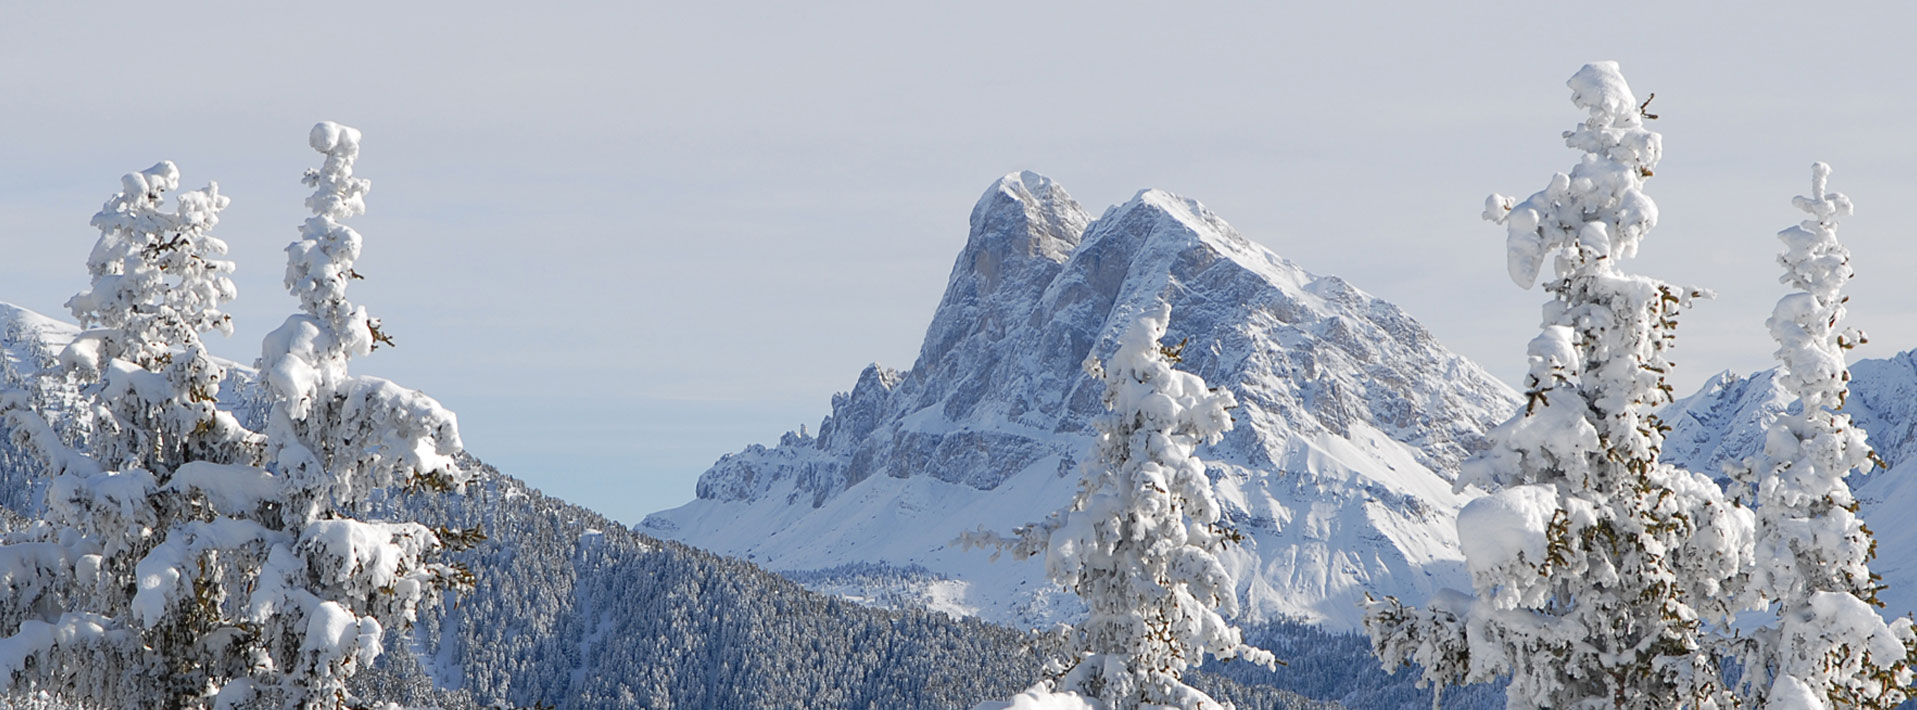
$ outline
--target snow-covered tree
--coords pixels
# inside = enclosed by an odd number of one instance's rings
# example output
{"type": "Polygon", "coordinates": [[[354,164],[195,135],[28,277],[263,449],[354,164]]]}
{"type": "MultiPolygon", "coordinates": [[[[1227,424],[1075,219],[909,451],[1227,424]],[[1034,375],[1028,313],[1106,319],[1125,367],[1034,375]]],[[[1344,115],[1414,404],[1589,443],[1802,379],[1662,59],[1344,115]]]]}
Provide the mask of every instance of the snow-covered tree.
{"type": "Polygon", "coordinates": [[[326,156],[321,168],[307,172],[304,181],[316,190],[306,203],[315,214],[302,225],[300,239],[290,245],[285,283],[303,309],[266,337],[259,366],[267,402],[265,463],[259,474],[276,482],[274,513],[281,539],[271,547],[247,610],[259,630],[261,649],[272,661],[227,688],[220,700],[337,708],[345,701],[345,680],[378,657],[384,628],[413,623],[419,608],[443,588],[471,584],[464,568],[430,559],[446,544],[470,540],[477,531],[436,531],[412,522],[359,521],[370,493],[396,485],[447,490],[463,485],[467,477],[454,460],[461,448],[454,415],[426,395],[379,378],[349,375],[348,361],[389,340],[379,329],[379,322],[344,296],[361,249],[361,235],[340,221],[362,213],[370,182],[353,174],[361,137],[356,129],[324,121],[311,130],[309,145],[326,156]]]}
{"type": "Polygon", "coordinates": [[[178,173],[169,162],[131,176],[93,222],[103,233],[89,261],[94,285],[69,304],[84,324],[100,326],[77,337],[62,354],[63,378],[79,384],[79,416],[53,416],[41,397],[14,391],[0,397],[0,410],[16,440],[44,462],[49,479],[46,520],[6,537],[0,555],[0,631],[0,684],[124,707],[339,707],[346,703],[344,680],[378,655],[384,628],[407,623],[438,588],[469,581],[462,569],[429,560],[448,532],[454,542],[472,539],[473,531],[435,531],[416,524],[356,521],[374,490],[400,482],[446,489],[464,479],[452,458],[460,448],[452,415],[429,398],[379,379],[348,376],[345,359],[368,351],[379,334],[374,323],[342,296],[360,238],[337,221],[362,211],[366,181],[352,177],[358,132],[325,122],[311,136],[327,163],[308,176],[315,215],[292,247],[288,283],[306,310],[268,337],[262,364],[269,409],[264,434],[250,432],[219,400],[227,370],[201,348],[200,333],[231,327],[216,307],[234,296],[223,244],[208,234],[226,200],[214,187],[182,194],[171,211],[161,209],[162,193],[177,187],[178,173]]]}
{"type": "Polygon", "coordinates": [[[1661,136],[1643,127],[1644,111],[1612,61],[1585,65],[1569,82],[1574,103],[1589,114],[1564,140],[1584,155],[1575,167],[1523,201],[1495,194],[1488,199],[1484,217],[1507,227],[1508,271],[1521,288],[1534,285],[1547,258],[1554,264],[1541,334],[1530,343],[1525,407],[1493,432],[1491,449],[1468,463],[1458,485],[1479,484],[1494,492],[1467,504],[1457,523],[1475,596],[1443,595],[1428,609],[1410,609],[1391,599],[1372,602],[1366,624],[1388,668],[1413,660],[1425,665],[1425,680],[1446,684],[1487,681],[1509,673],[1508,704],[1514,708],[1715,708],[1726,701],[1718,660],[1710,650],[1707,622],[1725,622],[1737,610],[1728,586],[1750,563],[1753,517],[1708,477],[1657,461],[1665,429],[1652,410],[1672,398],[1664,380],[1678,312],[1702,293],[1620,270],[1658,219],[1656,205],[1642,190],[1661,156],[1661,136]]]}
{"type": "Polygon", "coordinates": [[[1796,290],[1779,300],[1767,325],[1778,346],[1777,382],[1799,402],[1797,411],[1780,415],[1769,427],[1763,453],[1738,473],[1753,495],[1757,516],[1756,561],[1746,588],[1748,606],[1774,607],[1778,619],[1744,639],[1744,686],[1760,707],[1777,709],[1892,708],[1906,699],[1913,677],[1911,663],[1917,640],[1908,617],[1887,624],[1877,612],[1877,579],[1868,568],[1876,543],[1856,514],[1858,505],[1845,480],[1852,471],[1869,472],[1874,462],[1863,431],[1841,410],[1850,382],[1844,352],[1865,340],[1862,333],[1842,327],[1846,299],[1841,291],[1853,274],[1847,249],[1835,238],[1838,222],[1853,212],[1846,195],[1826,191],[1830,167],[1814,164],[1810,194],[1792,200],[1809,218],[1779,233],[1785,249],[1777,258],[1785,271],[1780,281],[1796,290]]]}
{"type": "Polygon", "coordinates": [[[361,235],[340,221],[364,212],[363,198],[371,183],[352,174],[361,139],[358,130],[325,121],[315,126],[309,139],[313,148],[327,155],[323,167],[308,172],[304,181],[317,190],[306,202],[315,214],[302,225],[300,239],[289,246],[285,284],[303,308],[266,337],[259,366],[269,406],[266,421],[268,468],[287,480],[290,515],[307,520],[351,511],[372,490],[398,484],[446,489],[464,478],[454,459],[461,447],[453,414],[425,395],[379,378],[352,376],[347,362],[391,341],[364,309],[345,298],[347,284],[361,276],[353,269],[361,249],[361,235]]]}
{"type": "Polygon", "coordinates": [[[84,697],[176,708],[198,694],[220,673],[212,637],[223,629],[216,600],[227,592],[220,578],[247,555],[211,555],[212,549],[234,541],[234,530],[214,522],[174,478],[196,466],[246,464],[257,457],[261,442],[217,403],[226,369],[205,352],[200,335],[211,330],[231,333],[230,319],[217,309],[234,295],[224,243],[210,234],[228,200],[213,186],[180,194],[168,209],[164,195],[179,186],[179,172],[171,162],[123,177],[122,188],[91,221],[101,234],[87,262],[92,286],[67,303],[85,330],[60,355],[64,391],[78,392],[63,420],[49,423],[26,393],[10,392],[0,406],[18,443],[44,461],[49,480],[45,520],[8,536],[0,550],[0,580],[9,596],[0,619],[12,634],[0,647],[0,680],[46,686],[84,697]],[[189,562],[198,569],[189,597],[173,614],[158,614],[152,590],[189,562]]]}
{"type": "Polygon", "coordinates": [[[88,259],[91,287],[66,302],[78,322],[93,328],[79,335],[60,356],[68,377],[87,386],[97,407],[87,417],[90,450],[98,464],[120,471],[143,471],[163,478],[188,460],[243,461],[256,455],[258,441],[216,403],[227,369],[212,359],[202,345],[201,334],[213,331],[231,335],[231,320],[218,308],[235,297],[232,262],[216,258],[226,253],[226,243],[210,234],[230,200],[219,193],[217,184],[178,195],[171,210],[163,209],[164,194],[179,187],[179,172],[172,162],[162,162],[147,170],[122,177],[122,188],[91,221],[102,232],[88,259]]]}
{"type": "Polygon", "coordinates": [[[1173,369],[1180,349],[1162,346],[1170,310],[1163,304],[1125,329],[1109,363],[1087,359],[1086,372],[1104,381],[1107,413],[1095,420],[1097,461],[1086,467],[1081,489],[1069,507],[1003,541],[989,534],[968,536],[968,542],[999,544],[1021,558],[1044,554],[1050,579],[1075,591],[1086,602],[1090,617],[1070,629],[1066,659],[1053,670],[1052,692],[1097,700],[1114,710],[1129,710],[1149,705],[1191,709],[1220,707],[1210,696],[1181,682],[1183,672],[1200,664],[1206,655],[1272,665],[1272,654],[1243,643],[1241,632],[1223,618],[1238,611],[1233,580],[1216,554],[1237,536],[1221,525],[1221,511],[1195,446],[1215,441],[1233,426],[1228,410],[1237,404],[1231,392],[1207,387],[1199,376],[1173,369]]]}

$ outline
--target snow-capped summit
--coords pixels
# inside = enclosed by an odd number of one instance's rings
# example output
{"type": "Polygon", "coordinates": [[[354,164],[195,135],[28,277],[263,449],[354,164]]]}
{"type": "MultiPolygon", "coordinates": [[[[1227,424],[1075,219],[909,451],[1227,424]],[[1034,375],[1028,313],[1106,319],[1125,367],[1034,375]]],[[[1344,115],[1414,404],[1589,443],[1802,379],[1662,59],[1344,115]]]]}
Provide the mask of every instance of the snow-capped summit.
{"type": "MultiPolygon", "coordinates": [[[[1001,259],[1008,254],[1006,246],[1026,257],[1042,257],[1055,263],[1062,263],[1076,246],[1091,218],[1073,198],[1050,178],[1031,171],[1024,171],[1003,176],[979,199],[970,216],[972,228],[966,251],[976,260],[978,250],[993,249],[1001,259]]],[[[973,269],[989,281],[992,277],[984,264],[973,261],[973,269]]]]}
{"type": "Polygon", "coordinates": [[[950,544],[963,530],[1010,530],[1068,502],[1090,442],[1090,419],[1100,411],[1100,384],[1080,369],[1087,356],[1109,356],[1119,328],[1163,300],[1172,306],[1168,345],[1184,342],[1182,367],[1238,395],[1237,428],[1220,443],[1200,450],[1224,497],[1228,518],[1248,539],[1227,555],[1251,617],[1293,615],[1348,628],[1358,621],[1356,602],[1366,590],[1421,599],[1438,585],[1463,583],[1452,518],[1464,499],[1450,490],[1458,463],[1482,445],[1484,432],[1515,408],[1511,390],[1447,349],[1401,310],[1338,279],[1313,275],[1242,236],[1200,203],[1161,190],[1145,190],[1093,221],[1055,181],[1025,171],[997,180],[971,212],[971,230],[913,368],[902,373],[873,365],[834,404],[815,436],[788,435],[775,447],[754,446],[722,458],[700,478],[698,501],[648,517],[640,529],[751,559],[850,595],[903,594],[938,608],[1016,623],[1052,622],[1075,608],[1073,599],[1057,599],[1038,562],[1014,563],[950,544]],[[911,571],[882,591],[869,562],[911,571]]]}

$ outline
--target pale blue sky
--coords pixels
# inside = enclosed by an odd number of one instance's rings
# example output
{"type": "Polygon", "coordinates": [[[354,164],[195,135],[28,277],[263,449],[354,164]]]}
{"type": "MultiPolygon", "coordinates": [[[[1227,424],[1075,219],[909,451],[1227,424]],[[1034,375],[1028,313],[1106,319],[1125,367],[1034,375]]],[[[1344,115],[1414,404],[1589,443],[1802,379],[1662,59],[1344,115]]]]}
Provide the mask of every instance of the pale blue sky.
{"type": "Polygon", "coordinates": [[[1032,168],[1058,179],[1094,213],[1146,186],[1199,198],[1246,234],[1317,272],[1335,274],[1403,306],[1455,349],[1507,379],[1518,374],[1542,294],[1517,290],[1504,276],[1501,229],[1477,220],[1486,193],[1529,194],[1576,159],[1557,136],[1579,118],[1562,83],[1586,60],[1617,59],[1640,96],[1654,91],[1668,156],[1650,186],[1664,219],[1644,245],[1641,270],[1721,292],[1686,319],[1678,353],[1680,390],[1718,370],[1768,367],[1770,346],[1761,325],[1776,297],[1773,233],[1799,219],[1788,198],[1805,190],[1811,161],[1828,160],[1860,211],[1840,233],[1859,259],[1852,321],[1875,335],[1864,356],[1917,347],[1908,207],[1917,202],[1915,3],[1674,3],[1281,3],[1253,9],[1122,3],[813,4],[607,3],[4,3],[0,15],[0,298],[54,315],[83,283],[90,217],[127,172],[170,158],[193,187],[215,179],[235,201],[219,230],[240,266],[239,332],[214,348],[244,362],[293,305],[280,286],[284,248],[303,216],[298,175],[317,160],[303,139],[313,121],[339,120],[366,132],[361,174],[374,180],[356,297],[400,340],[356,367],[428,391],[459,412],[469,450],[544,489],[628,521],[691,498],[695,476],[721,454],[818,420],[868,361],[909,368],[980,191],[1004,172],[1032,168]]]}

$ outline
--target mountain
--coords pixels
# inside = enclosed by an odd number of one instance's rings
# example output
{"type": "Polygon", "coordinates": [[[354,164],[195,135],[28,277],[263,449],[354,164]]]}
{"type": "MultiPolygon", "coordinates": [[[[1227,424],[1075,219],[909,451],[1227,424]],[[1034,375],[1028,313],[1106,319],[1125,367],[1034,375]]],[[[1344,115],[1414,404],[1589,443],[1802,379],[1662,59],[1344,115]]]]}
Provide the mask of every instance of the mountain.
{"type": "MultiPolygon", "coordinates": [[[[451,554],[475,574],[476,587],[426,611],[413,628],[390,634],[377,667],[355,677],[356,692],[375,700],[462,710],[484,707],[601,708],[961,708],[1016,693],[1037,681],[1048,637],[920,609],[876,609],[809,590],[754,565],[640,534],[588,510],[545,495],[469,456],[462,462],[476,477],[463,493],[389,491],[375,497],[366,518],[416,520],[430,526],[482,529],[488,537],[473,548],[451,554]]],[[[79,329],[0,302],[0,391],[14,386],[37,393],[44,403],[65,400],[65,385],[35,378],[79,329]]],[[[1216,674],[1202,674],[1193,683],[1244,708],[1306,710],[1336,706],[1270,686],[1274,681],[1345,694],[1352,683],[1386,687],[1416,703],[1407,678],[1384,679],[1374,666],[1359,674],[1314,672],[1244,684],[1216,674]]],[[[0,430],[0,534],[39,516],[44,505],[38,464],[15,448],[0,430]]],[[[228,362],[231,377],[222,391],[222,405],[257,427],[255,371],[228,362]]],[[[76,706],[54,699],[0,693],[0,709],[67,710],[76,706]]],[[[1345,648],[1360,643],[1355,637],[1339,637],[1345,648]]]]}
{"type": "Polygon", "coordinates": [[[1453,519],[1464,498],[1450,489],[1459,462],[1484,446],[1485,432],[1516,409],[1512,390],[1447,349],[1405,312],[1338,279],[1312,274],[1241,235],[1198,202],[1150,189],[1094,219],[1054,181],[1027,171],[1004,177],[989,188],[970,214],[970,232],[910,371],[868,366],[813,434],[797,433],[723,457],[700,478],[695,502],[644,519],[639,530],[759,562],[826,590],[867,599],[903,599],[925,606],[1030,627],[1069,618],[1080,607],[1046,580],[1038,561],[1015,562],[951,544],[960,533],[980,527],[1005,531],[1063,506],[1075,492],[1102,386],[1081,371],[1083,361],[1112,353],[1118,329],[1162,300],[1171,303],[1170,342],[1185,342],[1182,367],[1237,394],[1236,429],[1200,453],[1221,492],[1228,519],[1247,539],[1226,555],[1250,620],[1290,617],[1347,629],[1359,623],[1358,601],[1366,591],[1423,600],[1439,586],[1465,586],[1453,519]]]}
{"type": "MultiPolygon", "coordinates": [[[[0,391],[32,381],[52,363],[54,355],[81,330],[77,327],[0,301],[0,391]]],[[[6,436],[0,436],[0,473],[11,473],[0,478],[0,529],[9,529],[12,524],[39,516],[43,510],[46,481],[39,477],[24,475],[35,463],[11,444],[6,436]]],[[[41,397],[41,406],[46,406],[47,397],[41,397]]],[[[0,434],[4,434],[4,422],[0,422],[0,434]]]]}
{"type": "MultiPolygon", "coordinates": [[[[1880,593],[1886,617],[1917,613],[1917,523],[1908,514],[1917,504],[1917,427],[1917,349],[1882,359],[1864,359],[1851,364],[1850,394],[1843,408],[1868,434],[1868,443],[1891,466],[1850,480],[1860,504],[1859,514],[1875,535],[1880,553],[1871,566],[1889,587],[1880,593]]],[[[1796,404],[1774,382],[1774,368],[1742,376],[1727,372],[1718,374],[1690,396],[1666,406],[1659,417],[1672,427],[1661,459],[1701,472],[1717,473],[1761,452],[1766,429],[1777,416],[1796,404]]]]}

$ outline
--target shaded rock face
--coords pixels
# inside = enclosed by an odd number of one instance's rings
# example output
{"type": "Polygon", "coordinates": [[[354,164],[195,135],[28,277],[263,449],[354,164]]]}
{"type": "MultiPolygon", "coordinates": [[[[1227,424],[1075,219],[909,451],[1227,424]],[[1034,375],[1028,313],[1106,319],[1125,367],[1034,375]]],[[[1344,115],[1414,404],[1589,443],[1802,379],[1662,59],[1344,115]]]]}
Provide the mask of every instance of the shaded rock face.
{"type": "MultiPolygon", "coordinates": [[[[1237,429],[1201,453],[1222,483],[1229,517],[1255,537],[1236,561],[1255,608],[1344,623],[1356,622],[1354,602],[1367,584],[1400,577],[1412,596],[1435,580],[1460,585],[1452,517],[1462,500],[1449,489],[1458,464],[1484,445],[1484,432],[1513,411],[1517,400],[1507,387],[1444,348],[1405,312],[1336,278],[1315,276],[1245,238],[1198,202],[1150,189],[1094,220],[1055,182],[1028,171],[1004,177],[988,189],[971,214],[971,229],[913,367],[902,374],[873,365],[834,404],[815,438],[790,435],[776,447],[755,446],[720,459],[700,480],[698,501],[648,518],[641,528],[794,571],[857,562],[915,564],[965,580],[970,563],[939,564],[956,532],[1065,505],[1072,487],[1035,482],[1074,474],[1090,443],[1090,420],[1100,412],[1101,384],[1082,372],[1083,361],[1111,353],[1118,330],[1162,300],[1172,305],[1168,344],[1185,342],[1182,367],[1238,395],[1237,429]],[[884,478],[939,485],[949,514],[885,515],[886,524],[909,529],[849,532],[874,523],[854,509],[895,505],[869,482],[884,478]],[[884,553],[856,542],[865,534],[884,538],[884,553]]],[[[984,598],[979,613],[1006,605],[984,598]]]]}

